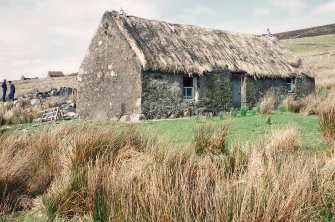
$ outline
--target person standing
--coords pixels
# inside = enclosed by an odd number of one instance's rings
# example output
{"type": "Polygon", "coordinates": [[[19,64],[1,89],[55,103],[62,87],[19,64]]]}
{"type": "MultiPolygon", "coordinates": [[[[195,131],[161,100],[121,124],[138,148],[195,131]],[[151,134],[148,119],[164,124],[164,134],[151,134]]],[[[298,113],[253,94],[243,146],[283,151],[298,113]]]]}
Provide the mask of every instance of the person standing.
{"type": "Polygon", "coordinates": [[[2,101],[5,102],[6,100],[7,85],[6,79],[5,78],[2,84],[2,101]]]}
{"type": "Polygon", "coordinates": [[[12,81],[9,81],[10,87],[9,99],[12,101],[14,101],[15,87],[12,81]]]}

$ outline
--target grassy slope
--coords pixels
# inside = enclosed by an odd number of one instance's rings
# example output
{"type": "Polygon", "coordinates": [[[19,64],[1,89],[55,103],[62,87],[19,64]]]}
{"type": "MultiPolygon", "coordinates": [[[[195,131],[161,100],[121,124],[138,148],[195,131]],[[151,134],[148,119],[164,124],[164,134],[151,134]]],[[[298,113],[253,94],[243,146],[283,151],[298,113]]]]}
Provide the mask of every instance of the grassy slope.
{"type": "Polygon", "coordinates": [[[26,81],[20,80],[14,81],[14,83],[16,87],[16,95],[21,95],[25,93],[30,93],[36,91],[34,90],[42,91],[40,92],[48,91],[52,88],[63,87],[70,87],[77,88],[77,77],[75,76],[64,76],[66,77],[52,78],[43,78],[28,80],[24,80],[26,81]]]}
{"type": "Polygon", "coordinates": [[[304,61],[316,77],[316,81],[317,85],[322,87],[329,86],[335,86],[335,35],[333,34],[331,35],[327,35],[312,37],[293,39],[282,40],[282,43],[304,60],[304,61]]]}
{"type": "MultiPolygon", "coordinates": [[[[257,115],[244,117],[230,118],[226,117],[224,121],[229,121],[230,125],[228,137],[228,144],[233,145],[237,143],[243,143],[247,141],[251,141],[260,137],[274,128],[281,128],[290,125],[296,126],[298,128],[299,136],[298,140],[299,144],[309,150],[313,150],[315,151],[320,150],[324,147],[321,136],[317,118],[316,116],[306,116],[299,114],[286,113],[282,114],[276,113],[272,116],[272,125],[266,125],[266,117],[257,115]]],[[[196,125],[203,122],[210,121],[203,118],[197,120],[193,118],[191,119],[182,119],[174,120],[154,121],[146,122],[145,126],[154,129],[157,133],[169,138],[178,143],[186,143],[192,141],[194,138],[193,130],[196,125]]],[[[218,123],[222,121],[217,118],[212,123],[218,123]]]]}

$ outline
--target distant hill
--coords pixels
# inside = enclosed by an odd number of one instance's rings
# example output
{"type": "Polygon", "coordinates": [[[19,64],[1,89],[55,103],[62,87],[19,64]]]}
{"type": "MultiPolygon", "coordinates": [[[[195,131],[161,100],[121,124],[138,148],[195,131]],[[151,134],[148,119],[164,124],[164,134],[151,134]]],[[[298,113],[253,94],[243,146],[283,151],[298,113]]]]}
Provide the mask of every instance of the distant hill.
{"type": "Polygon", "coordinates": [[[292,31],[285,32],[274,34],[277,38],[281,40],[284,39],[291,39],[307,37],[311,37],[324,35],[335,34],[335,22],[334,24],[324,25],[325,26],[320,26],[304,29],[292,31]]]}

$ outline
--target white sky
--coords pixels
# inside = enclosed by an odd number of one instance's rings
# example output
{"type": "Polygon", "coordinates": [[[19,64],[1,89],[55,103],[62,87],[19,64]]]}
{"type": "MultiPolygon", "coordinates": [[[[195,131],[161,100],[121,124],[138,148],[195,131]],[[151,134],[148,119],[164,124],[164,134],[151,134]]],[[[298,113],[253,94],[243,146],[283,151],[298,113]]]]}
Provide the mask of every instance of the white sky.
{"type": "Polygon", "coordinates": [[[129,14],[145,18],[163,20],[175,23],[191,24],[218,29],[253,33],[264,33],[268,27],[273,33],[333,23],[335,22],[335,0],[236,0],[232,1],[224,0],[105,0],[0,0],[0,79],[19,79],[21,75],[32,77],[45,77],[48,71],[55,71],[59,70],[65,73],[77,72],[93,35],[105,10],[116,10],[121,7],[129,14]]]}

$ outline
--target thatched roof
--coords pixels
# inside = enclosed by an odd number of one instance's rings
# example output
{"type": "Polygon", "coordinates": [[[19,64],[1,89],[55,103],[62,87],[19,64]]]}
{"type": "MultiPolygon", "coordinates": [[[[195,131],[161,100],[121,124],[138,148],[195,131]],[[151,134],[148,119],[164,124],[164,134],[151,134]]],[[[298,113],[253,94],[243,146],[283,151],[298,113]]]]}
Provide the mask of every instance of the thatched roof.
{"type": "Polygon", "coordinates": [[[275,37],[263,36],[217,30],[188,25],[173,24],[161,21],[149,20],[132,16],[122,15],[115,11],[105,13],[105,17],[110,18],[114,20],[125,37],[140,60],[145,71],[150,70],[171,73],[182,73],[191,75],[196,74],[200,75],[218,68],[225,68],[235,72],[247,72],[249,75],[257,77],[288,77],[297,74],[310,74],[302,65],[301,60],[279,42],[275,37]]]}

